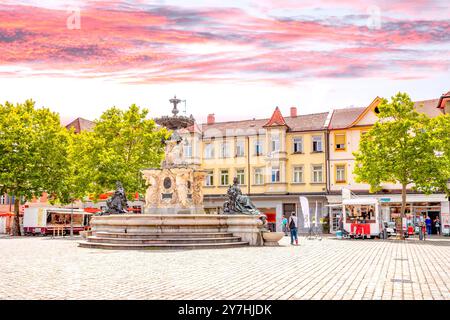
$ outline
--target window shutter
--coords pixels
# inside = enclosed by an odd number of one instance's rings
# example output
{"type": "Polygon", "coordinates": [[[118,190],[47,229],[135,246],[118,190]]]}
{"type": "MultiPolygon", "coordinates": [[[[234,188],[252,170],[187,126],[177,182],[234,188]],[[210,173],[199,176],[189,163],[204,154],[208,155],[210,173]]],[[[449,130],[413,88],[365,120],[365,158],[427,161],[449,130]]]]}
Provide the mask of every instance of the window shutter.
{"type": "Polygon", "coordinates": [[[335,135],[335,142],[336,148],[340,149],[344,149],[345,147],[345,135],[343,134],[338,134],[340,135],[335,135]]]}

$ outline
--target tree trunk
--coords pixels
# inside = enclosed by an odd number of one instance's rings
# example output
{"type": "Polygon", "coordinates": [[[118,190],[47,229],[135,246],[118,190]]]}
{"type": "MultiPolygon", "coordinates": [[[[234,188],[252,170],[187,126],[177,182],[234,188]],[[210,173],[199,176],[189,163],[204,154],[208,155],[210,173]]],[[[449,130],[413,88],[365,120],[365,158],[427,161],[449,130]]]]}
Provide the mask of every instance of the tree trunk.
{"type": "Polygon", "coordinates": [[[19,216],[20,210],[20,196],[19,199],[16,195],[14,203],[14,211],[15,215],[14,220],[13,235],[15,236],[19,236],[21,235],[20,224],[20,220],[19,216]]]}
{"type": "Polygon", "coordinates": [[[406,189],[407,185],[406,184],[402,184],[402,201],[400,219],[400,239],[404,240],[405,239],[404,235],[403,222],[403,218],[405,217],[406,205],[406,189]]]}
{"type": "Polygon", "coordinates": [[[70,236],[72,239],[74,235],[73,224],[73,220],[74,206],[73,201],[75,200],[72,200],[71,207],[70,224],[70,236]]]}

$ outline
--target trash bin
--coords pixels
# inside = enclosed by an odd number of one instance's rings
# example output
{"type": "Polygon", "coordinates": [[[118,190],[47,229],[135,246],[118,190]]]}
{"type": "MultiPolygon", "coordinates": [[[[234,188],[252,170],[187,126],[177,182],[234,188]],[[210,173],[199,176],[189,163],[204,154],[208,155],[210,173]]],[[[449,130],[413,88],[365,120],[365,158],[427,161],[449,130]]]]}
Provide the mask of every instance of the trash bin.
{"type": "Polygon", "coordinates": [[[338,239],[342,239],[342,232],[343,231],[339,230],[337,231],[336,232],[336,238],[338,239]]]}

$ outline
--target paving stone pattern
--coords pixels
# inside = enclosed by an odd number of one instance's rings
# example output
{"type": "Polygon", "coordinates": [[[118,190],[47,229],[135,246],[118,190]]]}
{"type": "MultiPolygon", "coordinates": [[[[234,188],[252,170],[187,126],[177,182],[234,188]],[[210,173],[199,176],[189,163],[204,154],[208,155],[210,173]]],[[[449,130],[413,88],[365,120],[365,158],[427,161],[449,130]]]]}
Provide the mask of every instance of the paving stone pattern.
{"type": "Polygon", "coordinates": [[[282,247],[254,247],[176,251],[123,251],[79,248],[76,241],[65,238],[38,237],[4,238],[0,239],[0,269],[2,273],[0,284],[0,299],[358,299],[429,299],[450,300],[450,238],[430,239],[424,242],[411,239],[406,241],[358,240],[339,240],[329,237],[321,240],[301,238],[299,246],[290,246],[287,238],[282,239],[282,247]]]}

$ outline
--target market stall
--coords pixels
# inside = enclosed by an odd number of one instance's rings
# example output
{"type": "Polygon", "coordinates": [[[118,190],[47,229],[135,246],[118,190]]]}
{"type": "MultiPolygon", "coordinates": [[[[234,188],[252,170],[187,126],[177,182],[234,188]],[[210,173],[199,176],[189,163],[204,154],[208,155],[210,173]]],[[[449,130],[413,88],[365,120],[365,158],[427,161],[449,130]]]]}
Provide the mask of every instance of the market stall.
{"type": "Polygon", "coordinates": [[[343,224],[344,230],[350,237],[357,238],[383,237],[383,226],[380,211],[380,205],[378,200],[373,198],[357,198],[353,199],[344,199],[342,205],[342,212],[344,213],[343,220],[343,224]]]}

